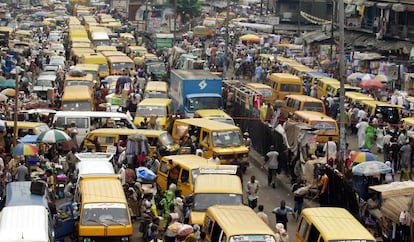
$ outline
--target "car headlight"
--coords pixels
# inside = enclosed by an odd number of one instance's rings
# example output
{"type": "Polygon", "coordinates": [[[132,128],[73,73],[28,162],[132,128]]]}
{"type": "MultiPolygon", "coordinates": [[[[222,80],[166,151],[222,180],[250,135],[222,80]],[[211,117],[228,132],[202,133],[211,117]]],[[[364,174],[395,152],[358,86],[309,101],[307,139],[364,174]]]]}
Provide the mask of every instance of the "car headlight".
{"type": "Polygon", "coordinates": [[[121,240],[121,242],[128,242],[129,241],[129,237],[122,237],[121,240]]]}

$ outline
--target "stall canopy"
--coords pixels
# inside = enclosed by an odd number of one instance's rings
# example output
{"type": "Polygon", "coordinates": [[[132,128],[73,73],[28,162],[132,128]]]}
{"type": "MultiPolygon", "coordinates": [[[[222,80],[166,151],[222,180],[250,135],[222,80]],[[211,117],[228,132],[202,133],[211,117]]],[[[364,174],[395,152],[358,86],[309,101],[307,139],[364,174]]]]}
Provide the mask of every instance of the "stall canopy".
{"type": "Polygon", "coordinates": [[[406,181],[402,182],[393,182],[389,184],[370,186],[370,189],[377,192],[381,193],[382,200],[383,199],[384,199],[392,197],[410,195],[414,194],[414,181],[406,181]]]}

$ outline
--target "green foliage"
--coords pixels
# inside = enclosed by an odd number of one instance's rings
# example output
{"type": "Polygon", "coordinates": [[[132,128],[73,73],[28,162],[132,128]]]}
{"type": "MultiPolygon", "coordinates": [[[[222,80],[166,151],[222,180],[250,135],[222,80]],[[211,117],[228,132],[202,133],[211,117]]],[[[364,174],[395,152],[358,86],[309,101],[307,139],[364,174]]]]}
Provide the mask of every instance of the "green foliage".
{"type": "MultiPolygon", "coordinates": [[[[201,3],[197,0],[176,0],[177,2],[177,11],[178,15],[181,15],[182,22],[185,23],[189,21],[189,20],[193,18],[201,15],[201,3]]],[[[170,0],[170,1],[172,5],[174,4],[174,0],[170,0]]]]}

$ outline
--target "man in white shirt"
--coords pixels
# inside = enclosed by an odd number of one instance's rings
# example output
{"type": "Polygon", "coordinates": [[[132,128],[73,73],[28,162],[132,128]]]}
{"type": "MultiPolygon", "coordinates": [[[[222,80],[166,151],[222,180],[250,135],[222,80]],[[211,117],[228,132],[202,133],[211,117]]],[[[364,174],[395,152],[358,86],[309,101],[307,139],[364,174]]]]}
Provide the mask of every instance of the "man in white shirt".
{"type": "Polygon", "coordinates": [[[358,112],[357,117],[358,117],[358,121],[361,122],[362,120],[367,118],[367,114],[364,109],[360,109],[358,112]]]}
{"type": "Polygon", "coordinates": [[[216,163],[218,165],[222,164],[221,163],[220,160],[217,155],[218,154],[214,152],[212,157],[209,158],[208,161],[216,163]]]}
{"type": "Polygon", "coordinates": [[[122,163],[118,163],[118,173],[120,176],[121,184],[124,185],[125,185],[125,180],[126,182],[125,175],[125,168],[123,164],[122,163]]]}
{"type": "Polygon", "coordinates": [[[255,178],[255,176],[251,176],[251,177],[246,186],[247,198],[248,202],[248,206],[252,208],[253,209],[255,209],[257,205],[258,194],[259,186],[260,188],[259,183],[255,178]]]}
{"type": "Polygon", "coordinates": [[[325,153],[326,158],[327,156],[327,160],[332,159],[330,158],[334,159],[336,158],[337,148],[336,142],[332,141],[332,137],[329,137],[329,139],[327,143],[325,145],[323,150],[325,153]]]}

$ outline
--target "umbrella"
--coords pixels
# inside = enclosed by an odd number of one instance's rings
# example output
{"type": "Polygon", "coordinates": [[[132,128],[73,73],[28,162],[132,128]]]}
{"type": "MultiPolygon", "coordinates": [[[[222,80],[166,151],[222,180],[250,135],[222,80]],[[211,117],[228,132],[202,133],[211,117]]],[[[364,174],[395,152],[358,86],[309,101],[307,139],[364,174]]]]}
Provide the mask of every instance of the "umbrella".
{"type": "Polygon", "coordinates": [[[39,136],[35,135],[28,135],[30,134],[26,135],[20,139],[18,141],[22,143],[28,143],[30,144],[37,143],[37,137],[39,136]]]}
{"type": "Polygon", "coordinates": [[[8,80],[0,81],[0,87],[3,88],[15,88],[16,84],[16,80],[14,79],[6,79],[8,80]]]}
{"type": "Polygon", "coordinates": [[[361,81],[360,86],[360,87],[365,88],[383,88],[384,86],[385,85],[381,83],[381,81],[374,79],[368,79],[370,80],[365,80],[361,81]]]}
{"type": "Polygon", "coordinates": [[[375,78],[375,76],[371,74],[365,74],[358,78],[360,81],[370,80],[375,78]]]}
{"type": "Polygon", "coordinates": [[[256,43],[260,42],[260,37],[256,35],[252,34],[246,34],[242,36],[239,39],[242,41],[254,42],[256,43]]]}
{"type": "Polygon", "coordinates": [[[388,166],[384,163],[379,161],[372,161],[368,162],[364,162],[357,165],[352,168],[352,171],[353,175],[362,176],[371,176],[380,174],[384,174],[388,173],[392,171],[392,168],[388,166]]]}
{"type": "Polygon", "coordinates": [[[16,92],[15,89],[8,88],[3,90],[2,89],[1,94],[2,94],[6,96],[10,96],[11,97],[15,96],[16,92]]]}
{"type": "Polygon", "coordinates": [[[373,154],[369,152],[355,152],[355,153],[351,155],[350,160],[354,162],[355,163],[359,163],[367,161],[373,161],[377,160],[376,156],[373,154]]]}
{"type": "Polygon", "coordinates": [[[13,148],[12,153],[13,156],[19,156],[23,155],[28,156],[33,156],[37,154],[39,150],[38,149],[37,147],[31,144],[19,143],[13,148]]]}
{"type": "Polygon", "coordinates": [[[1,93],[0,94],[0,102],[6,102],[8,98],[7,96],[1,93]]]}
{"type": "Polygon", "coordinates": [[[358,72],[350,74],[347,78],[348,81],[353,81],[357,80],[365,74],[358,72]]]}
{"type": "Polygon", "coordinates": [[[60,130],[52,129],[50,130],[41,132],[38,136],[37,139],[38,142],[47,143],[61,143],[66,141],[70,141],[72,139],[64,132],[60,130]]]}
{"type": "Polygon", "coordinates": [[[390,78],[388,76],[381,74],[380,74],[376,76],[375,77],[374,79],[378,80],[383,83],[386,83],[390,81],[390,78]]]}

